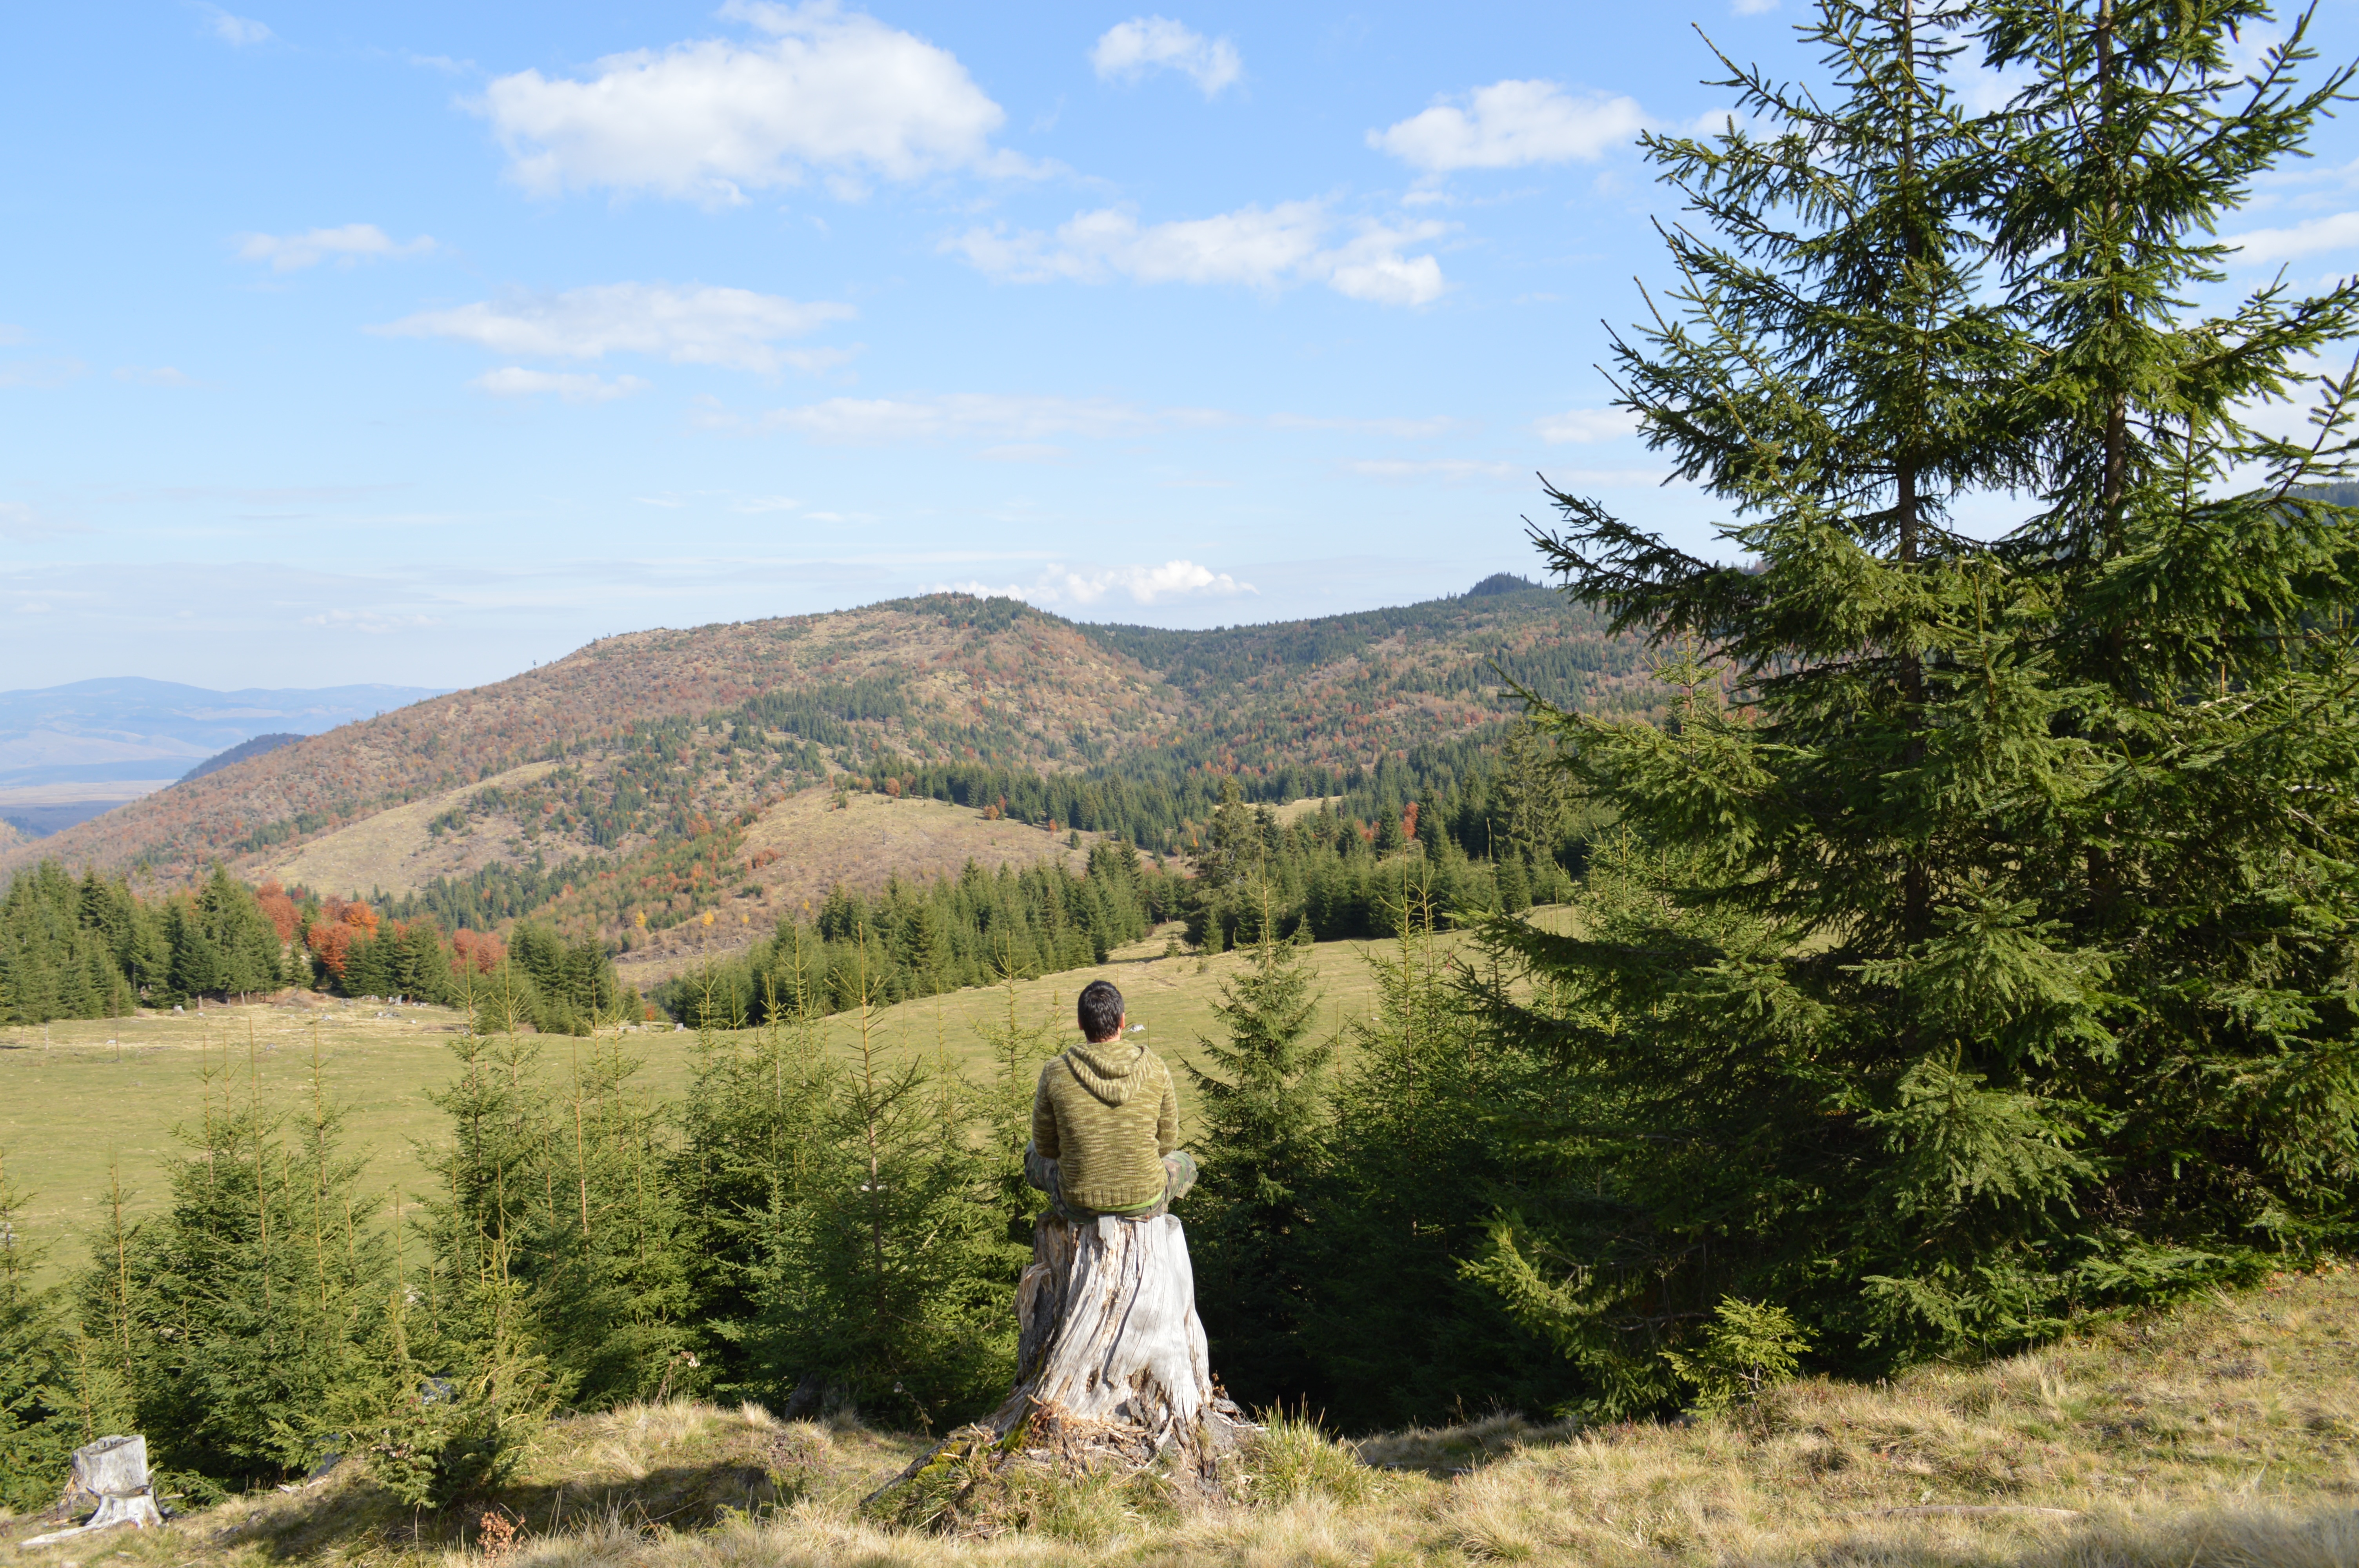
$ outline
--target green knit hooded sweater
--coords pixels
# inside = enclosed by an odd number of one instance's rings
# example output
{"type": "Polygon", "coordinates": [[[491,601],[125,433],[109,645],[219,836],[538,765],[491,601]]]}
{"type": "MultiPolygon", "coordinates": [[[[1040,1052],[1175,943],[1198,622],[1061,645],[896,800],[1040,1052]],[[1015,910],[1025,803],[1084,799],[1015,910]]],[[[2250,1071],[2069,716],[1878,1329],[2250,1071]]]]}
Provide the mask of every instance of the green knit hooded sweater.
{"type": "Polygon", "coordinates": [[[1168,1176],[1160,1158],[1179,1147],[1176,1093],[1168,1068],[1144,1044],[1129,1044],[1118,1039],[1077,1045],[1044,1065],[1032,1111],[1033,1145],[1040,1155],[1060,1161],[1059,1185],[1065,1202],[1100,1212],[1115,1213],[1149,1206],[1163,1197],[1168,1176]]]}

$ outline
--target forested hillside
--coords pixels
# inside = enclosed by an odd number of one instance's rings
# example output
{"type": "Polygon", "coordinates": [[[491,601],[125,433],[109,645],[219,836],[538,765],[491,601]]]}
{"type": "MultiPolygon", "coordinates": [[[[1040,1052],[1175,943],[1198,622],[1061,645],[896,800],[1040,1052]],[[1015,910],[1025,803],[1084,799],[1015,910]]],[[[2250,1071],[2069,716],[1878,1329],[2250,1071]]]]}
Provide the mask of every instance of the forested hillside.
{"type": "Polygon", "coordinates": [[[1199,843],[1228,779],[1249,803],[1327,795],[1364,824],[1398,816],[1415,800],[1462,789],[1523,709],[1511,681],[1580,711],[1632,711],[1647,702],[1636,643],[1521,579],[1502,577],[1464,596],[1358,615],[1201,633],[1079,626],[1011,600],[940,595],[837,614],[611,637],[546,667],[245,759],[31,846],[0,846],[0,871],[45,858],[167,888],[188,885],[215,859],[256,881],[266,875],[480,929],[541,910],[614,947],[713,907],[735,870],[760,882],[759,823],[793,793],[821,784],[955,802],[996,818],[1121,838],[1169,856],[1199,843]]]}

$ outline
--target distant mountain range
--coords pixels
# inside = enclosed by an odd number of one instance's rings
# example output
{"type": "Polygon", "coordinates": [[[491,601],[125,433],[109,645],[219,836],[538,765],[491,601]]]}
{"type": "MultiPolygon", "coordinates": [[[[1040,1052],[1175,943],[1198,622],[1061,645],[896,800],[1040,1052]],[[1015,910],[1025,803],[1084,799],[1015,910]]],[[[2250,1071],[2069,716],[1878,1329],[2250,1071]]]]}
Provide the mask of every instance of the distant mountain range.
{"type": "Polygon", "coordinates": [[[99,678],[41,689],[0,691],[0,789],[54,784],[179,779],[191,766],[266,732],[315,734],[441,694],[442,689],[366,684],[323,688],[218,691],[141,677],[99,678]]]}

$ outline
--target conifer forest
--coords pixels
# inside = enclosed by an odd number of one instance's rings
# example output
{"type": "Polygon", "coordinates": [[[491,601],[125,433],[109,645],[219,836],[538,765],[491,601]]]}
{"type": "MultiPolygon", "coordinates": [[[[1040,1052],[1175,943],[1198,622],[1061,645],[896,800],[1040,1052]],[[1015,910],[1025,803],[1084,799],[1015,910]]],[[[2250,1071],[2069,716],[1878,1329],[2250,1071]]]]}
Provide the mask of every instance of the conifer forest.
{"type": "MultiPolygon", "coordinates": [[[[1809,84],[1718,60],[1738,114],[1723,130],[1645,132],[1678,282],[1611,343],[1609,369],[1646,441],[1725,514],[1727,556],[1705,559],[1572,487],[1548,490],[1529,542],[1564,614],[1603,624],[1647,678],[1645,698],[1582,708],[1531,687],[1518,720],[1359,765],[1243,770],[1212,752],[1014,762],[864,750],[855,771],[788,693],[726,710],[797,735],[797,764],[838,791],[946,802],[1051,830],[1077,857],[836,890],[735,951],[636,990],[615,970],[638,886],[587,862],[364,900],[207,870],[174,890],[49,862],[18,873],[0,902],[0,1018],[29,1024],[302,989],[459,1008],[427,1190],[387,1192],[351,1149],[332,1076],[295,1104],[264,1098],[235,1048],[189,1087],[167,1205],[141,1219],[101,1200],[91,1233],[37,1235],[22,1223],[21,1150],[0,1175],[0,1502],[37,1507],[90,1434],[140,1430],[176,1490],[199,1499],[302,1476],[329,1454],[360,1451],[417,1507],[496,1486],[553,1414],[691,1394],[940,1435],[991,1409],[1014,1375],[1012,1294],[1042,1202],[1022,1173],[1033,1082],[1071,1031],[1018,1013],[1016,981],[1094,966],[1161,928],[1173,951],[1239,954],[1189,1072],[1201,1184],[1181,1204],[1213,1366],[1245,1408],[1309,1410],[1355,1433],[1511,1410],[1605,1422],[1715,1411],[1800,1369],[1863,1380],[2048,1344],[2079,1324],[2257,1281],[2359,1249],[2359,507],[2358,282],[2269,282],[2220,312],[2187,303],[2223,276],[2217,225],[2355,86],[2255,0],[1827,0],[1804,28],[1822,64],[1809,84]],[[988,1072],[887,1045],[870,1021],[895,1002],[996,986],[988,1072]],[[1332,1028],[1303,954],[1339,938],[1366,943],[1375,1005],[1332,1028]],[[665,1098],[642,1083],[647,1025],[693,1046],[689,1090],[665,1098]],[[2298,436],[2255,416],[2272,403],[2309,411],[2298,436]],[[2001,73],[2004,103],[1968,92],[1966,72],[2001,73]]],[[[665,893],[748,874],[739,824],[682,815],[665,893]]]]}

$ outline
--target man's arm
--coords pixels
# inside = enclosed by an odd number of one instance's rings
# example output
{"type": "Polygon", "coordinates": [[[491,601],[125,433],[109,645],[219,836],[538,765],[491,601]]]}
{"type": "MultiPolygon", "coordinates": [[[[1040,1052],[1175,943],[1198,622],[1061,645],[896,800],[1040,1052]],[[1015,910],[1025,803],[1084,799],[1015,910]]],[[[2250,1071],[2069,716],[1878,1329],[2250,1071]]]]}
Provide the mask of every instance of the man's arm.
{"type": "Polygon", "coordinates": [[[1032,1142],[1034,1150],[1044,1159],[1060,1159],[1060,1148],[1053,1106],[1048,1087],[1049,1073],[1059,1065],[1059,1059],[1053,1059],[1044,1066],[1038,1085],[1031,1115],[1032,1142]]]}
{"type": "Polygon", "coordinates": [[[1158,1155],[1169,1154],[1179,1147],[1179,1134],[1176,1092],[1169,1068],[1165,1066],[1162,1074],[1163,1081],[1158,1127],[1158,1155]]]}

